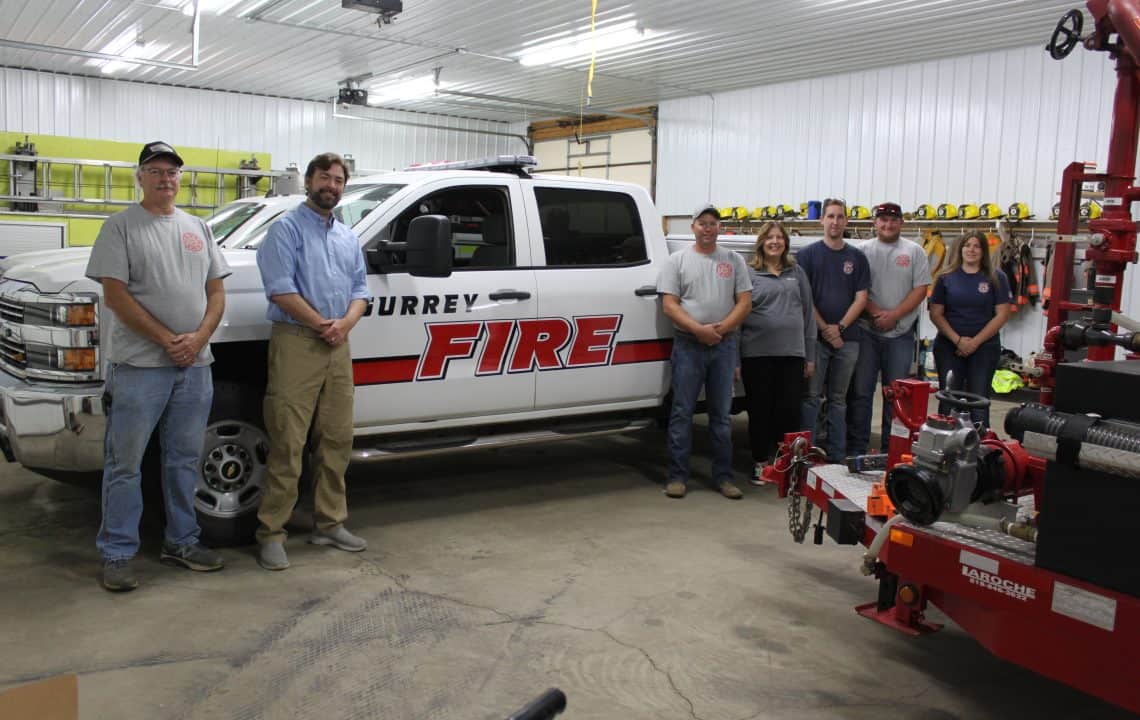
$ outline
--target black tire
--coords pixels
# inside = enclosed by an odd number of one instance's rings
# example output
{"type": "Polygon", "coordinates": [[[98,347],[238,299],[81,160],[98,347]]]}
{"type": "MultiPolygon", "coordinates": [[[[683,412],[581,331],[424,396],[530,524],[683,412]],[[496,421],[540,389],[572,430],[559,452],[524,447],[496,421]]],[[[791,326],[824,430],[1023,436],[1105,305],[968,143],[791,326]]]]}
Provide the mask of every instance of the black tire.
{"type": "Polygon", "coordinates": [[[242,545],[252,543],[257,525],[257,510],[261,500],[269,448],[269,442],[262,415],[263,392],[259,388],[230,381],[217,381],[214,388],[214,401],[204,439],[199,479],[195,494],[195,504],[203,543],[213,546],[242,545]]]}

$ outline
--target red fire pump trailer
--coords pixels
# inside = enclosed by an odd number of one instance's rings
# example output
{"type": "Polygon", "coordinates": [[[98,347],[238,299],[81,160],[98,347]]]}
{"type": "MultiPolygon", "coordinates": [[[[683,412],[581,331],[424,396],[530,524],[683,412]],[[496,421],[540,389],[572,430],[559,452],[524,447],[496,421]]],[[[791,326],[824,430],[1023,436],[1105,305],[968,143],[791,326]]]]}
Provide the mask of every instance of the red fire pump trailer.
{"type": "Polygon", "coordinates": [[[1133,184],[1140,120],[1140,0],[1088,0],[1095,29],[1082,38],[1083,15],[1076,9],[1064,15],[1047,47],[1055,59],[1064,59],[1078,43],[1116,59],[1118,80],[1107,172],[1093,175],[1079,162],[1064,170],[1059,235],[1089,243],[1086,257],[1096,268],[1089,281],[1091,303],[1071,303],[1073,242],[1057,243],[1039,403],[1025,404],[1006,415],[1007,440],[971,424],[968,410],[989,400],[951,389],[935,395],[950,412],[928,414],[931,386],[922,380],[900,380],[883,391],[895,411],[887,457],[878,471],[868,468],[871,458],[852,458],[847,465],[827,464],[807,433],[788,434],[766,476],[789,501],[789,530],[802,543],[818,507],[814,533],[818,544],[825,533],[841,544],[866,544],[862,571],[879,579],[878,600],[856,608],[859,614],[914,636],[940,629],[923,616],[928,604],[935,605],[995,655],[1140,714],[1140,563],[1135,552],[1140,516],[1140,361],[1140,333],[1117,333],[1125,266],[1137,260],[1131,204],[1140,199],[1140,187],[1133,184]],[[1081,183],[1092,180],[1105,183],[1104,216],[1089,222],[1087,238],[1076,236],[1081,183]],[[1066,362],[1065,351],[1088,348],[1088,361],[1066,362]],[[1125,348],[1131,360],[1113,361],[1117,346],[1125,348]]]}

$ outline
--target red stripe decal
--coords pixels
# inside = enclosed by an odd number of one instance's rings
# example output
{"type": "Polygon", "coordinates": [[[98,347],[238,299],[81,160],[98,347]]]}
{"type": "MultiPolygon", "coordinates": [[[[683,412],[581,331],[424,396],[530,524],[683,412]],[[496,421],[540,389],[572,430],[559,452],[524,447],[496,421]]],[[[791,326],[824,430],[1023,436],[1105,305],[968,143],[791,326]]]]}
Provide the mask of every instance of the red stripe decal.
{"type": "MultiPolygon", "coordinates": [[[[358,386],[410,382],[414,380],[419,362],[419,356],[377,358],[357,360],[353,362],[354,385],[358,386]]],[[[671,357],[672,339],[655,339],[623,342],[616,343],[610,364],[615,365],[650,362],[668,361],[671,357]]]]}
{"type": "Polygon", "coordinates": [[[613,365],[647,362],[665,361],[670,359],[673,341],[669,339],[649,340],[620,342],[615,346],[611,361],[613,365]]]}
{"type": "Polygon", "coordinates": [[[359,386],[392,383],[409,382],[414,379],[419,360],[419,356],[398,357],[355,360],[353,364],[353,373],[354,385],[359,386]]]}

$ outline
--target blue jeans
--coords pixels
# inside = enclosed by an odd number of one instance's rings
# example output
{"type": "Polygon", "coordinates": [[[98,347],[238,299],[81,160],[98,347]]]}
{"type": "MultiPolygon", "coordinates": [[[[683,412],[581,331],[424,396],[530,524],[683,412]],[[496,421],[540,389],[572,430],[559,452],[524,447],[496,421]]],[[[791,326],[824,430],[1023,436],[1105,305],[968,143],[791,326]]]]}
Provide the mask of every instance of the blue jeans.
{"type": "Polygon", "coordinates": [[[129,559],[137,553],[139,546],[139,527],[143,506],[141,462],[152,433],[157,424],[162,451],[162,485],[166,516],[164,539],[168,546],[179,547],[199,542],[199,530],[194,507],[194,495],[199,476],[199,463],[213,395],[212,375],[210,366],[183,368],[172,367],[144,368],[115,363],[109,371],[105,391],[110,397],[105,438],[105,460],[102,489],[102,522],[97,538],[97,548],[105,561],[129,559]]]}
{"type": "MultiPolygon", "coordinates": [[[[1000,359],[1001,347],[1000,339],[996,336],[985,343],[969,356],[964,358],[956,356],[954,344],[940,334],[934,341],[933,352],[939,379],[939,386],[944,390],[947,386],[947,372],[954,372],[954,385],[952,389],[965,391],[989,398],[991,393],[993,375],[1000,359]]],[[[989,408],[970,410],[971,419],[976,423],[982,423],[985,427],[989,427],[989,408]]],[[[950,405],[940,402],[939,412],[945,414],[951,410],[950,405]]]]}
{"type": "MultiPolygon", "coordinates": [[[[909,376],[915,350],[915,330],[911,330],[897,337],[887,338],[865,330],[861,340],[848,410],[848,449],[852,454],[861,455],[869,448],[874,395],[881,375],[882,387],[888,386],[892,381],[909,376]]],[[[883,402],[880,450],[886,453],[889,440],[892,411],[889,403],[883,402]]]]}
{"type": "Polygon", "coordinates": [[[823,446],[830,462],[842,462],[846,459],[847,437],[847,395],[859,356],[859,341],[847,340],[839,350],[824,340],[817,340],[816,363],[814,373],[808,382],[807,393],[802,404],[802,427],[811,430],[816,446],[821,438],[826,438],[823,446]],[[826,414],[820,418],[820,405],[825,393],[827,402],[826,414]]]}
{"type": "Polygon", "coordinates": [[[694,339],[678,335],[674,340],[672,352],[672,383],[673,397],[668,432],[668,481],[687,482],[691,472],[692,422],[700,391],[704,388],[712,450],[713,481],[719,485],[732,479],[731,463],[732,451],[730,416],[735,370],[738,360],[739,337],[735,335],[725,338],[716,346],[706,346],[694,339]]]}

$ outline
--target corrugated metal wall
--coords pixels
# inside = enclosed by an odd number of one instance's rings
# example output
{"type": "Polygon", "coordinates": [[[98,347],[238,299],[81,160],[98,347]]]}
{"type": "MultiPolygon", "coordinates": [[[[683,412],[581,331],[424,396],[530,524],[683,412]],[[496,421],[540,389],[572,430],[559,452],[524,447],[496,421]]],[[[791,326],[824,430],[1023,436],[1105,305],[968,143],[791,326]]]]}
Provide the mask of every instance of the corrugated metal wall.
{"type": "Polygon", "coordinates": [[[831,195],[845,197],[850,203],[870,205],[890,198],[910,209],[923,202],[996,202],[1003,207],[1016,200],[1026,202],[1040,216],[1047,216],[1058,189],[1062,167],[1074,160],[1105,162],[1115,80],[1113,65],[1105,54],[1079,50],[1063,62],[1053,61],[1037,46],[808,80],[661,103],[657,202],[663,213],[682,214],[706,199],[722,205],[794,204],[831,195]]]}
{"type": "Polygon", "coordinates": [[[468,158],[501,153],[525,153],[525,146],[520,139],[467,132],[473,130],[507,133],[517,130],[506,123],[353,107],[352,115],[368,115],[401,122],[440,126],[431,129],[332,117],[331,104],[154,85],[0,68],[0,130],[142,143],[157,138],[179,145],[271,153],[276,170],[293,161],[303,167],[312,156],[328,150],[354,155],[358,169],[397,169],[415,162],[468,158]]]}
{"type": "MultiPolygon", "coordinates": [[[[1026,202],[1038,217],[1047,217],[1059,191],[1062,168],[1076,159],[1106,164],[1115,80],[1114,65],[1105,54],[1079,50],[1062,62],[1053,61],[1039,46],[1014,49],[662,102],[658,153],[657,204],[664,214],[684,214],[703,201],[748,207],[800,202],[834,195],[865,206],[892,199],[911,210],[921,203],[1026,202]]],[[[1043,315],[1037,310],[1019,312],[1003,332],[1003,344],[1024,356],[1040,349],[1045,329],[1043,315]]],[[[1140,318],[1140,269],[1130,268],[1123,306],[1125,314],[1140,318]]],[[[934,328],[925,319],[922,335],[933,338],[934,328]]]]}

